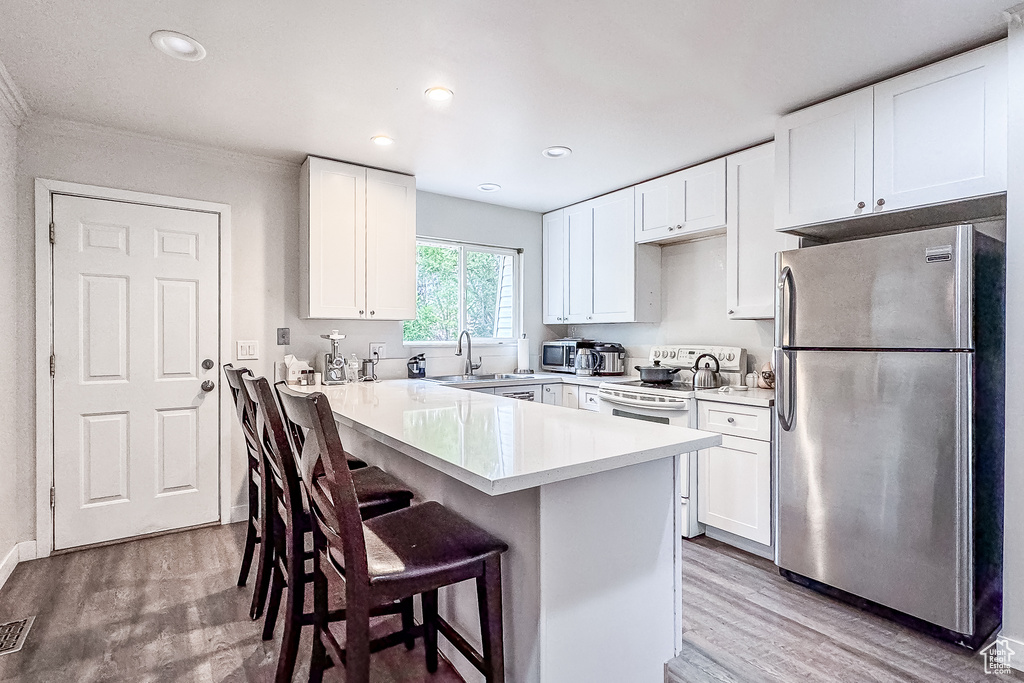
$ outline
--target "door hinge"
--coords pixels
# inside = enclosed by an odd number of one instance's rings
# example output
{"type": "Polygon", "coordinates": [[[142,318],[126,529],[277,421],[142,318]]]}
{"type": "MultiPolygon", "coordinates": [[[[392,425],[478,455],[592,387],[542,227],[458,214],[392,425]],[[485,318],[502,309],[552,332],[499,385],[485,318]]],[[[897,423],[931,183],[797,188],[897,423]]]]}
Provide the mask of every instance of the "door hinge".
{"type": "Polygon", "coordinates": [[[50,372],[51,378],[55,378],[55,354],[51,354],[50,359],[50,372]]]}
{"type": "Polygon", "coordinates": [[[55,244],[55,223],[51,221],[49,225],[49,240],[52,246],[55,244]]]}
{"type": "Polygon", "coordinates": [[[55,507],[55,487],[51,485],[50,492],[50,505],[52,511],[55,507]]]}

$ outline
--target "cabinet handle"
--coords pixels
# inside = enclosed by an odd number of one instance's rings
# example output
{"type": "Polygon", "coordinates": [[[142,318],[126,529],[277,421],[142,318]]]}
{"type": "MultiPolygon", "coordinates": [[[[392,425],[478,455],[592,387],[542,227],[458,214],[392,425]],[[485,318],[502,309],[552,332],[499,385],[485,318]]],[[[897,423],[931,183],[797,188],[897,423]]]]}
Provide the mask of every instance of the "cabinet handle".
{"type": "Polygon", "coordinates": [[[669,226],[668,229],[670,231],[674,231],[675,229],[675,227],[673,226],[669,226]]]}
{"type": "Polygon", "coordinates": [[[881,207],[882,206],[886,203],[885,202],[884,198],[879,198],[877,201],[877,206],[881,207]]]}
{"type": "Polygon", "coordinates": [[[728,314],[733,315],[735,311],[733,309],[729,309],[728,312],[728,314]]]}
{"type": "Polygon", "coordinates": [[[372,317],[375,313],[375,311],[371,310],[370,313],[370,314],[372,317]]]}
{"type": "Polygon", "coordinates": [[[592,316],[587,316],[587,320],[592,320],[592,316]]]}
{"type": "Polygon", "coordinates": [[[359,310],[359,315],[364,315],[364,310],[359,310]]]}
{"type": "Polygon", "coordinates": [[[866,205],[865,202],[862,201],[857,203],[857,209],[864,209],[866,205]]]}
{"type": "Polygon", "coordinates": [[[735,419],[736,418],[731,417],[727,418],[727,420],[728,423],[733,424],[735,423],[735,419]]]}

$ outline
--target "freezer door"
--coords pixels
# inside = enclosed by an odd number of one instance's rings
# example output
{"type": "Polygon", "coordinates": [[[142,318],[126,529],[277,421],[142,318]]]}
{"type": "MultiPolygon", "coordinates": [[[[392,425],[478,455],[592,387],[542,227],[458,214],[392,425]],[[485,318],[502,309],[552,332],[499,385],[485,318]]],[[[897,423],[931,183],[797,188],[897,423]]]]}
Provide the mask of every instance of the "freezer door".
{"type": "Polygon", "coordinates": [[[777,349],[779,427],[776,431],[777,483],[777,563],[783,568],[960,633],[973,633],[973,590],[971,353],[909,352],[794,351],[777,349]]]}
{"type": "Polygon", "coordinates": [[[776,302],[776,346],[806,348],[972,349],[972,299],[973,227],[956,226],[781,252],[777,257],[778,283],[776,302]]]}

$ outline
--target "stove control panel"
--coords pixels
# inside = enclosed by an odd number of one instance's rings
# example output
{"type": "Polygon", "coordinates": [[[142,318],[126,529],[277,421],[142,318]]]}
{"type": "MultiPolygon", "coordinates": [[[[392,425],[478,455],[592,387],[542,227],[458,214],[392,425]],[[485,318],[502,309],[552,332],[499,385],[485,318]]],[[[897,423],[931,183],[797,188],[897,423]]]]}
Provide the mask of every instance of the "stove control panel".
{"type": "Polygon", "coordinates": [[[721,373],[735,376],[722,378],[724,384],[742,383],[742,376],[747,370],[746,349],[734,347],[690,346],[672,345],[651,347],[650,362],[659,361],[661,365],[671,367],[692,368],[698,357],[705,354],[713,355],[718,361],[721,373]],[[740,379],[736,380],[736,374],[740,379]]]}

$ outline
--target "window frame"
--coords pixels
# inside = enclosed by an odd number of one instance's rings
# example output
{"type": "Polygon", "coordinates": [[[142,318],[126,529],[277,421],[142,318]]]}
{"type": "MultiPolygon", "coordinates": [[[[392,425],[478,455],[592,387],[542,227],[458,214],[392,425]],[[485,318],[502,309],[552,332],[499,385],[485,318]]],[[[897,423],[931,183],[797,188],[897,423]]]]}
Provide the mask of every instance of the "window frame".
{"type": "MultiPolygon", "coordinates": [[[[523,330],[523,267],[523,248],[490,245],[453,239],[423,236],[416,236],[416,247],[425,246],[453,248],[458,249],[458,323],[460,334],[466,327],[466,250],[512,257],[513,261],[512,334],[511,338],[471,337],[473,345],[486,346],[515,345],[523,330]]],[[[413,341],[404,339],[404,322],[403,325],[403,347],[441,348],[457,346],[457,340],[429,341],[413,341]]]]}

